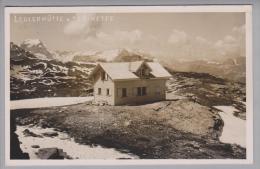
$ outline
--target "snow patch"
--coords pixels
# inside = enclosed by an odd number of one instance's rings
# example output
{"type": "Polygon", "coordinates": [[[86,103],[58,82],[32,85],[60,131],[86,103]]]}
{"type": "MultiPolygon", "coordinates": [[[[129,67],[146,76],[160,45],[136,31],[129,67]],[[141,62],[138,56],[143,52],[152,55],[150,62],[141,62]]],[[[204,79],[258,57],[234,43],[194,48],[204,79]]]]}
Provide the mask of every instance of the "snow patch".
{"type": "Polygon", "coordinates": [[[46,80],[45,78],[42,82],[37,82],[40,84],[47,85],[48,86],[56,84],[55,83],[55,82],[49,79],[46,80]]]}
{"type": "Polygon", "coordinates": [[[27,39],[23,41],[23,45],[24,43],[27,47],[31,48],[30,47],[36,46],[42,42],[38,39],[27,39]]]}
{"type": "Polygon", "coordinates": [[[93,100],[94,97],[90,96],[91,97],[61,97],[43,98],[28,99],[20,100],[15,100],[10,102],[11,108],[11,110],[17,109],[34,108],[52,107],[59,106],[70,105],[77,104],[93,100]]]}
{"type": "Polygon", "coordinates": [[[246,121],[239,118],[233,115],[234,112],[238,110],[233,107],[234,106],[213,106],[216,108],[221,111],[219,113],[219,114],[224,122],[224,125],[222,134],[220,137],[220,141],[224,143],[237,144],[243,147],[246,147],[246,121]]]}
{"type": "Polygon", "coordinates": [[[75,142],[73,138],[71,138],[65,133],[61,132],[57,132],[58,136],[56,137],[46,137],[42,138],[36,137],[25,137],[23,133],[24,130],[27,129],[34,133],[38,135],[41,135],[46,132],[56,132],[53,128],[47,128],[45,129],[37,127],[21,126],[17,126],[16,134],[18,135],[18,140],[22,143],[20,146],[23,152],[25,152],[29,154],[30,159],[39,159],[35,153],[37,152],[39,148],[33,148],[30,146],[35,145],[39,145],[41,149],[42,148],[46,148],[55,147],[61,149],[74,159],[113,159],[124,158],[137,159],[138,157],[132,154],[128,153],[123,153],[116,150],[112,148],[105,148],[100,146],[96,146],[82,145],[75,142]]]}
{"type": "Polygon", "coordinates": [[[121,51],[121,49],[117,49],[113,50],[109,50],[101,52],[96,54],[97,55],[99,59],[105,59],[107,61],[112,61],[118,56],[121,51]]]}
{"type": "Polygon", "coordinates": [[[24,89],[21,91],[26,92],[31,92],[36,91],[36,87],[35,87],[31,89],[24,89]]]}
{"type": "Polygon", "coordinates": [[[75,71],[76,70],[86,73],[86,74],[90,74],[92,72],[93,68],[86,68],[77,66],[73,66],[72,70],[75,71]]]}
{"type": "Polygon", "coordinates": [[[50,61],[52,59],[50,59],[45,55],[41,53],[34,53],[34,54],[38,59],[42,60],[46,60],[50,61]]]}
{"type": "Polygon", "coordinates": [[[220,65],[220,63],[215,61],[207,61],[207,64],[213,64],[220,65]]]}
{"type": "Polygon", "coordinates": [[[89,65],[96,66],[98,64],[95,62],[86,62],[76,61],[75,63],[79,64],[80,65],[89,65]]]}

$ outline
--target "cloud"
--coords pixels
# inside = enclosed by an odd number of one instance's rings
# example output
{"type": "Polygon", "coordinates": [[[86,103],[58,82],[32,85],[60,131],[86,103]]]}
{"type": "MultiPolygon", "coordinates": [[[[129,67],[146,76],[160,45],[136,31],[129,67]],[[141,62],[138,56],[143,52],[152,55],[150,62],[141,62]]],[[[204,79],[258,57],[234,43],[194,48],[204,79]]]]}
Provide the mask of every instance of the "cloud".
{"type": "Polygon", "coordinates": [[[230,35],[228,35],[224,37],[224,40],[225,42],[230,44],[235,43],[236,39],[232,36],[230,35]]]}
{"type": "Polygon", "coordinates": [[[174,31],[173,29],[168,39],[168,42],[172,44],[183,44],[187,42],[188,38],[187,34],[183,31],[178,30],[174,29],[174,31]]]}
{"type": "Polygon", "coordinates": [[[234,27],[233,28],[230,34],[231,35],[227,35],[222,39],[217,41],[214,45],[215,49],[221,54],[219,55],[231,57],[245,56],[245,25],[243,25],[239,27],[238,26],[234,27]]]}
{"type": "Polygon", "coordinates": [[[112,32],[102,32],[104,31],[97,32],[95,37],[89,37],[83,40],[83,44],[84,43],[88,46],[99,49],[104,49],[123,48],[132,48],[137,47],[138,44],[144,39],[143,37],[143,33],[138,29],[133,29],[135,30],[124,31],[120,30],[116,30],[112,32]]]}
{"type": "Polygon", "coordinates": [[[99,29],[94,31],[94,35],[90,36],[91,32],[89,28],[89,23],[82,26],[80,23],[77,28],[71,27],[72,32],[68,32],[71,34],[75,33],[82,37],[82,33],[79,34],[79,32],[87,32],[85,37],[81,39],[77,42],[79,46],[83,46],[87,49],[100,50],[105,50],[121,48],[132,49],[137,49],[153,55],[168,58],[182,58],[194,60],[195,59],[212,59],[233,57],[244,56],[245,50],[245,41],[244,26],[236,27],[230,29],[229,34],[219,38],[219,40],[214,41],[205,37],[201,35],[192,35],[182,30],[173,29],[169,32],[168,36],[162,36],[154,34],[149,34],[138,29],[128,30],[103,30],[99,29]]]}
{"type": "Polygon", "coordinates": [[[115,31],[109,34],[107,33],[101,32],[97,34],[97,38],[100,39],[104,40],[109,43],[115,42],[122,43],[127,43],[132,44],[140,40],[141,40],[142,36],[142,32],[140,30],[136,29],[135,30],[129,31],[115,31]]]}
{"type": "Polygon", "coordinates": [[[203,36],[199,35],[196,36],[188,34],[187,32],[180,30],[175,29],[170,32],[168,40],[167,39],[168,44],[166,44],[168,49],[168,53],[173,57],[178,58],[195,59],[199,59],[211,57],[213,52],[212,42],[211,42],[203,36]]]}
{"type": "Polygon", "coordinates": [[[209,41],[203,37],[199,36],[196,36],[195,39],[198,43],[205,44],[209,43],[209,41]]]}
{"type": "Polygon", "coordinates": [[[96,36],[97,31],[98,31],[101,26],[101,22],[99,22],[94,19],[97,15],[95,14],[84,14],[80,13],[82,14],[76,14],[74,18],[69,22],[65,25],[64,30],[63,30],[66,35],[76,36],[80,36],[84,38],[86,38],[92,36],[96,36]]]}
{"type": "Polygon", "coordinates": [[[175,29],[170,32],[168,40],[168,54],[170,51],[172,56],[175,57],[190,59],[211,59],[220,58],[237,57],[245,55],[245,25],[237,26],[232,28],[229,33],[230,33],[216,41],[213,41],[199,35],[195,36],[191,35],[184,31],[175,29]]]}
{"type": "Polygon", "coordinates": [[[243,26],[237,26],[233,27],[232,32],[235,33],[241,34],[245,34],[245,25],[241,25],[243,26]]]}

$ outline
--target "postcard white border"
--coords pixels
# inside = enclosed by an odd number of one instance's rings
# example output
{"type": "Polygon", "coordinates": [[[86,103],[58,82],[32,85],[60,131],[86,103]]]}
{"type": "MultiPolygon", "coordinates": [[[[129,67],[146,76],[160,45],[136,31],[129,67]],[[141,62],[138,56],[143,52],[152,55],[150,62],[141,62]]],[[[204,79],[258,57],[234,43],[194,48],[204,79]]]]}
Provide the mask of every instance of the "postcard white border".
{"type": "Polygon", "coordinates": [[[8,166],[63,166],[67,165],[80,166],[95,165],[99,166],[110,165],[197,165],[206,164],[204,165],[213,164],[253,164],[253,89],[252,44],[252,5],[201,5],[199,6],[118,6],[76,7],[6,7],[5,10],[5,83],[5,164],[8,166]],[[163,13],[172,12],[176,13],[185,12],[191,13],[192,12],[245,12],[246,16],[246,93],[246,103],[247,119],[246,123],[247,141],[246,159],[173,159],[153,159],[145,160],[147,159],[133,160],[61,160],[10,160],[10,49],[10,14],[15,13],[137,13],[135,12],[146,13],[150,12],[157,13],[163,13]]]}

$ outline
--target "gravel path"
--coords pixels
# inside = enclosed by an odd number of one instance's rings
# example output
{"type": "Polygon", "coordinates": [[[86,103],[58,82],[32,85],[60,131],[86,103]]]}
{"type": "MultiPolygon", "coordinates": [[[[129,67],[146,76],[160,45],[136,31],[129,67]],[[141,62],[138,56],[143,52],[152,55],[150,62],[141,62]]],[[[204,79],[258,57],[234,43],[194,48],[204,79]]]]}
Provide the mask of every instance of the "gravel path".
{"type": "Polygon", "coordinates": [[[18,109],[33,108],[41,108],[48,107],[63,106],[77,104],[93,100],[94,97],[90,96],[91,97],[61,97],[43,98],[29,99],[19,100],[15,100],[10,102],[11,111],[12,110],[18,109]]]}

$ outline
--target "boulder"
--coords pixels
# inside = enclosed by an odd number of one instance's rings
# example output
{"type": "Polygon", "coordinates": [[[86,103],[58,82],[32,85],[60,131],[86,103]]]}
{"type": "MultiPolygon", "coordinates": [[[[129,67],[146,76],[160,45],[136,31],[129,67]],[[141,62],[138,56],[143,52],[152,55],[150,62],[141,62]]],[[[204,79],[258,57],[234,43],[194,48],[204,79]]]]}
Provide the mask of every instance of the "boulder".
{"type": "Polygon", "coordinates": [[[38,145],[33,145],[30,147],[35,148],[40,148],[40,146],[38,145]]]}
{"type": "Polygon", "coordinates": [[[39,158],[42,159],[63,159],[67,157],[67,154],[65,152],[64,153],[62,149],[59,149],[55,147],[53,148],[43,148],[39,149],[37,153],[36,153],[39,158]]]}
{"type": "Polygon", "coordinates": [[[34,137],[38,137],[42,138],[42,136],[34,133],[29,130],[30,129],[25,129],[23,132],[24,136],[27,137],[31,137],[29,136],[34,137]]]}
{"type": "Polygon", "coordinates": [[[46,132],[41,134],[44,136],[49,137],[54,137],[58,136],[58,133],[56,132],[46,132]]]}
{"type": "MultiPolygon", "coordinates": [[[[28,153],[24,153],[20,147],[18,137],[18,135],[13,131],[11,132],[11,136],[10,145],[11,143],[10,150],[11,150],[10,153],[10,159],[20,159],[18,160],[25,159],[29,159],[29,155],[28,153]]],[[[12,122],[11,125],[13,125],[12,122]]]]}

